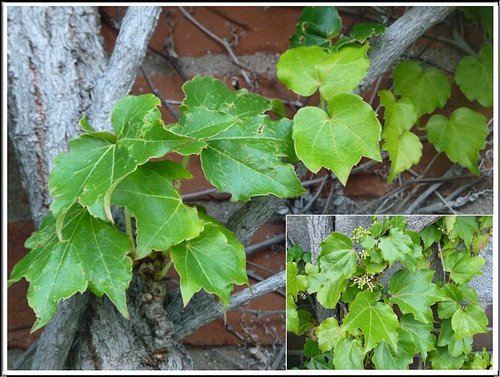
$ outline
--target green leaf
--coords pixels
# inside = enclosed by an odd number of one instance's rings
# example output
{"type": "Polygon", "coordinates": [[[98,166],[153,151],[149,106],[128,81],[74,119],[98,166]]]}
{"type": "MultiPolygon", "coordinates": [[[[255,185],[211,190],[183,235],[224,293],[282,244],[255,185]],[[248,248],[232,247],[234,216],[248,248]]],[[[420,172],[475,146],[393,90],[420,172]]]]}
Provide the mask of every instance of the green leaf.
{"type": "Polygon", "coordinates": [[[432,369],[440,369],[447,370],[460,369],[465,361],[465,356],[461,355],[457,357],[452,357],[449,353],[447,347],[437,347],[437,349],[431,352],[429,356],[430,362],[431,360],[431,365],[432,369]]]}
{"type": "MultiPolygon", "coordinates": [[[[116,142],[111,141],[115,138],[111,133],[102,133],[90,132],[70,141],[70,150],[57,156],[54,162],[54,167],[49,176],[49,188],[54,200],[51,205],[51,209],[56,217],[61,216],[78,200],[82,206],[87,206],[92,214],[103,219],[112,220],[109,200],[112,192],[121,179],[135,170],[137,166],[142,164],[152,157],[160,157],[177,147],[196,142],[188,138],[175,135],[165,129],[157,106],[161,103],[152,93],[140,96],[130,96],[124,97],[117,101],[113,108],[111,117],[113,128],[116,132],[116,142]]],[[[62,219],[58,220],[58,231],[62,224],[62,219]]],[[[86,125],[85,130],[91,130],[90,125],[86,125]]]]}
{"type": "Polygon", "coordinates": [[[360,370],[364,369],[364,358],[363,349],[361,345],[359,339],[350,338],[346,338],[338,341],[337,345],[335,347],[333,362],[336,370],[360,370]]]}
{"type": "Polygon", "coordinates": [[[337,321],[333,316],[322,321],[320,325],[315,329],[315,334],[318,338],[318,344],[321,352],[326,352],[331,350],[335,347],[337,343],[343,336],[337,321]]]}
{"type": "Polygon", "coordinates": [[[367,39],[372,37],[381,35],[385,32],[386,28],[383,24],[375,23],[356,23],[354,26],[350,36],[352,39],[360,43],[364,43],[367,39]]]}
{"type": "Polygon", "coordinates": [[[488,320],[480,305],[474,304],[470,304],[464,309],[458,309],[452,317],[451,321],[452,327],[455,332],[455,339],[459,340],[467,336],[472,336],[478,333],[487,333],[488,320]]]}
{"type": "Polygon", "coordinates": [[[408,369],[409,365],[413,362],[413,343],[399,342],[397,352],[392,348],[383,340],[375,347],[372,360],[377,370],[397,370],[408,369]]]}
{"type": "Polygon", "coordinates": [[[304,250],[300,247],[301,246],[297,244],[287,250],[287,262],[298,262],[302,259],[304,254],[304,250]]]}
{"type": "Polygon", "coordinates": [[[172,180],[180,178],[190,178],[192,174],[180,165],[172,161],[159,161],[146,163],[124,179],[117,187],[112,196],[112,202],[117,205],[125,207],[136,218],[137,234],[137,251],[136,258],[143,258],[155,250],[167,250],[171,247],[184,241],[197,237],[203,229],[203,223],[198,217],[196,208],[189,207],[183,204],[180,194],[172,185],[172,180]]]}
{"type": "Polygon", "coordinates": [[[493,12],[494,8],[491,6],[462,6],[457,8],[463,12],[467,19],[475,20],[480,22],[486,34],[489,38],[493,38],[493,12]]]}
{"type": "Polygon", "coordinates": [[[468,100],[472,101],[477,100],[482,106],[489,107],[493,106],[493,50],[492,46],[483,46],[479,53],[479,57],[467,56],[463,58],[457,66],[455,75],[455,79],[462,92],[464,93],[468,100]]]}
{"type": "Polygon", "coordinates": [[[330,53],[317,46],[299,47],[288,50],[280,56],[277,66],[277,76],[282,83],[297,94],[304,96],[310,96],[319,88],[322,97],[331,102],[336,94],[352,92],[357,86],[366,73],[369,65],[369,60],[367,56],[368,44],[362,45],[347,45],[335,52],[330,53]]]}
{"type": "Polygon", "coordinates": [[[470,281],[473,277],[477,275],[481,275],[481,268],[484,266],[485,262],[484,258],[477,256],[471,257],[467,252],[463,252],[459,253],[454,253],[447,255],[443,257],[446,272],[450,272],[450,278],[457,283],[466,283],[470,281]]]}
{"type": "Polygon", "coordinates": [[[60,301],[68,298],[77,292],[83,292],[88,288],[99,297],[106,294],[123,316],[128,318],[125,292],[132,278],[132,260],[126,255],[130,249],[130,241],[126,235],[118,231],[110,224],[95,218],[89,214],[87,210],[75,204],[68,210],[66,221],[61,230],[64,242],[60,242],[56,234],[56,217],[50,212],[43,222],[41,228],[26,241],[26,247],[33,249],[14,267],[9,281],[9,285],[25,277],[30,283],[27,296],[29,304],[35,312],[37,319],[32,328],[32,332],[44,326],[54,314],[60,301]]]}
{"type": "Polygon", "coordinates": [[[419,234],[424,244],[424,249],[428,249],[432,245],[440,240],[442,236],[442,232],[439,230],[437,225],[436,224],[432,224],[428,226],[427,226],[421,230],[418,234],[419,234]]]}
{"type": "Polygon", "coordinates": [[[438,107],[443,108],[451,94],[451,85],[446,76],[437,69],[433,67],[424,71],[422,67],[417,62],[410,60],[406,60],[397,64],[393,71],[394,89],[396,94],[409,99],[413,102],[418,117],[426,113],[430,113],[438,107]]]}
{"type": "Polygon", "coordinates": [[[380,98],[380,105],[384,107],[384,118],[385,122],[384,129],[384,133],[390,130],[399,135],[410,130],[416,122],[418,118],[416,113],[414,104],[407,98],[402,98],[396,101],[394,96],[389,90],[380,90],[378,94],[380,98]]]}
{"type": "Polygon", "coordinates": [[[436,339],[432,332],[434,328],[433,323],[423,323],[414,319],[411,314],[405,314],[400,319],[400,328],[398,329],[399,339],[401,343],[412,344],[414,345],[414,351],[411,353],[420,353],[423,360],[425,362],[427,358],[428,352],[436,348],[436,339]]]}
{"type": "Polygon", "coordinates": [[[287,262],[287,292],[292,295],[293,299],[297,299],[297,294],[300,292],[304,292],[307,290],[308,284],[307,276],[298,274],[298,270],[296,262],[287,262]]]}
{"type": "Polygon", "coordinates": [[[415,271],[416,260],[421,257],[421,252],[415,249],[413,242],[410,236],[398,228],[392,228],[390,231],[389,236],[381,237],[379,243],[379,247],[384,258],[388,262],[390,267],[395,261],[400,261],[411,272],[415,271]]]}
{"type": "Polygon", "coordinates": [[[446,319],[451,318],[456,311],[460,308],[460,304],[463,298],[463,295],[458,287],[450,283],[448,283],[443,286],[443,290],[450,300],[441,302],[439,302],[438,307],[438,315],[440,319],[446,319]]]}
{"type": "Polygon", "coordinates": [[[313,326],[312,320],[312,316],[310,312],[306,310],[302,309],[298,309],[297,311],[299,323],[298,326],[298,330],[296,334],[299,335],[305,333],[307,333],[313,326]]]}
{"type": "Polygon", "coordinates": [[[457,357],[462,354],[469,354],[472,350],[473,336],[466,336],[461,339],[456,339],[455,333],[452,327],[450,319],[446,319],[441,322],[441,326],[437,343],[438,346],[447,346],[449,354],[454,357],[457,357]]]}
{"type": "Polygon", "coordinates": [[[317,300],[323,306],[327,308],[334,308],[339,300],[340,296],[345,289],[347,284],[347,281],[342,274],[333,269],[327,269],[324,271],[319,271],[319,267],[308,263],[305,267],[306,275],[307,273],[309,281],[308,294],[317,293],[317,300]]]}
{"type": "Polygon", "coordinates": [[[465,167],[475,174],[480,174],[477,162],[479,155],[479,151],[485,147],[486,139],[488,133],[488,129],[484,115],[467,108],[462,107],[454,111],[449,119],[441,115],[435,115],[431,117],[426,126],[428,135],[428,139],[435,147],[438,152],[445,152],[450,160],[465,167]]]}
{"type": "Polygon", "coordinates": [[[299,316],[297,311],[297,307],[292,296],[288,294],[287,296],[286,317],[286,326],[287,330],[296,334],[299,335],[299,316]]]}
{"type": "Polygon", "coordinates": [[[470,355],[469,356],[469,360],[467,360],[466,364],[464,368],[464,369],[477,370],[484,370],[490,368],[491,370],[491,357],[487,351],[484,347],[483,348],[482,352],[476,352],[470,355]]]}
{"type": "Polygon", "coordinates": [[[222,82],[211,77],[202,77],[198,76],[182,86],[186,96],[181,107],[181,115],[178,123],[168,129],[185,137],[196,137],[198,142],[204,143],[201,148],[188,150],[183,147],[176,150],[182,154],[201,153],[202,168],[208,181],[222,191],[231,192],[233,201],[245,201],[254,196],[273,194],[279,197],[292,197],[301,195],[304,190],[290,162],[296,159],[291,136],[292,132],[292,122],[287,119],[273,121],[263,113],[271,108],[270,101],[243,89],[238,91],[230,91],[222,82]]]}
{"type": "Polygon", "coordinates": [[[397,304],[403,314],[412,313],[415,319],[424,323],[433,323],[433,318],[432,311],[430,306],[439,301],[445,301],[449,299],[439,287],[432,283],[432,278],[435,271],[417,269],[412,273],[405,269],[396,272],[391,278],[389,282],[388,288],[391,295],[390,300],[390,304],[397,304]]]}
{"type": "Polygon", "coordinates": [[[349,312],[343,321],[342,329],[347,331],[350,330],[361,329],[365,338],[364,347],[365,353],[375,347],[380,341],[384,340],[395,350],[397,350],[398,336],[397,329],[399,326],[399,322],[391,307],[379,301],[381,292],[374,293],[369,291],[363,291],[357,295],[356,299],[349,305],[349,312]]]}
{"type": "Polygon", "coordinates": [[[194,294],[202,289],[206,291],[217,295],[226,309],[229,302],[233,284],[245,284],[249,282],[246,273],[246,255],[243,247],[234,234],[214,219],[199,211],[199,215],[204,223],[204,229],[198,237],[184,242],[171,248],[170,254],[175,267],[180,276],[180,287],[184,305],[186,305],[194,294]]]}
{"type": "Polygon", "coordinates": [[[308,169],[316,173],[323,167],[330,169],[335,173],[341,182],[345,185],[352,167],[360,161],[363,156],[376,160],[381,161],[379,145],[381,127],[373,109],[358,96],[351,94],[341,94],[334,96],[329,105],[329,115],[321,109],[316,107],[305,107],[299,110],[294,118],[293,138],[297,155],[303,162],[308,169]]]}
{"type": "Polygon", "coordinates": [[[338,35],[342,27],[342,21],[335,7],[324,7],[308,6],[303,9],[296,27],[296,31],[290,39],[291,43],[291,48],[302,46],[310,46],[315,45],[323,47],[329,47],[333,38],[338,35]]]}
{"type": "Polygon", "coordinates": [[[464,243],[466,246],[469,250],[475,233],[479,230],[479,226],[475,216],[457,216],[454,225],[453,230],[455,234],[464,240],[464,243]]]}

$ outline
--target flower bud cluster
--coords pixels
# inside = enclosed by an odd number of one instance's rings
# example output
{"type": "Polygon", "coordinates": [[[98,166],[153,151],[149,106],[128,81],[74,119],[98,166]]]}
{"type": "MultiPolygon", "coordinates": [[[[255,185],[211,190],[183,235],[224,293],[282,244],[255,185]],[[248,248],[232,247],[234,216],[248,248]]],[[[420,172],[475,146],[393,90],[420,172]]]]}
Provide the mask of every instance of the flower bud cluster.
{"type": "Polygon", "coordinates": [[[368,235],[372,234],[371,233],[370,231],[366,229],[361,226],[360,226],[352,230],[352,240],[355,242],[360,242],[363,236],[368,235]]]}
{"type": "Polygon", "coordinates": [[[353,282],[357,285],[359,289],[363,289],[366,284],[368,290],[372,292],[375,287],[375,283],[373,281],[373,275],[363,274],[365,275],[358,276],[353,278],[353,282]]]}

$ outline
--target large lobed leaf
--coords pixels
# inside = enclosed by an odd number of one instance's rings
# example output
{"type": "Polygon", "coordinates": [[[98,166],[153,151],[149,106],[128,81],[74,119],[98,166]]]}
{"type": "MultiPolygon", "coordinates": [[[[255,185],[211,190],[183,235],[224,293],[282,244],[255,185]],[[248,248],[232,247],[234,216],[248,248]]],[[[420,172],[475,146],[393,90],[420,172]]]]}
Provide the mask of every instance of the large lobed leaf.
{"type": "Polygon", "coordinates": [[[75,204],[68,211],[65,222],[61,230],[64,241],[59,241],[56,232],[56,217],[51,213],[46,217],[39,230],[27,240],[25,246],[32,250],[14,267],[9,281],[9,285],[25,277],[30,283],[27,297],[30,305],[36,313],[37,319],[31,331],[39,329],[47,323],[55,312],[60,301],[69,297],[78,292],[83,292],[88,288],[98,296],[107,295],[123,316],[128,317],[125,292],[132,278],[132,261],[127,255],[131,247],[129,238],[108,223],[91,216],[85,208],[75,204]]]}
{"type": "Polygon", "coordinates": [[[341,182],[345,185],[352,167],[360,161],[363,156],[376,160],[381,161],[379,145],[381,126],[373,109],[358,96],[351,94],[339,94],[334,96],[328,104],[329,114],[325,113],[322,109],[315,107],[305,107],[299,110],[294,118],[293,137],[297,155],[303,162],[308,169],[316,173],[323,167],[330,169],[335,173],[341,182]]]}
{"type": "Polygon", "coordinates": [[[342,27],[342,21],[336,8],[330,6],[324,7],[326,6],[309,6],[304,8],[298,21],[296,27],[296,31],[290,39],[291,43],[291,48],[302,46],[308,46],[315,45],[323,47],[327,47],[331,46],[333,38],[338,35],[342,27]]]}

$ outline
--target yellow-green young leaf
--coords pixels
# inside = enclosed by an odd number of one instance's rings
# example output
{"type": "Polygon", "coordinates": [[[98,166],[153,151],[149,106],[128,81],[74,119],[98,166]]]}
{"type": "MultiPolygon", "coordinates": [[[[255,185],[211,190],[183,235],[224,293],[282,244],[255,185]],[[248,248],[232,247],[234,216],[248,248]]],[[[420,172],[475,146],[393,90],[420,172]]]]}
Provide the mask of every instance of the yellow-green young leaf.
{"type": "Polygon", "coordinates": [[[317,107],[305,107],[299,110],[294,118],[293,136],[296,154],[303,162],[308,169],[316,173],[323,167],[330,169],[335,173],[341,182],[345,185],[351,170],[354,165],[358,163],[363,156],[376,160],[381,161],[379,146],[381,127],[375,113],[370,106],[358,96],[351,94],[340,94],[333,97],[328,105],[329,115],[317,107]]]}
{"type": "Polygon", "coordinates": [[[445,152],[450,160],[465,167],[476,175],[480,174],[477,162],[479,155],[479,151],[485,147],[486,138],[488,134],[488,129],[484,115],[467,108],[462,107],[454,111],[449,119],[441,115],[435,115],[431,117],[426,126],[429,141],[433,144],[438,152],[445,152]]]}
{"type": "Polygon", "coordinates": [[[414,104],[417,116],[419,117],[426,113],[430,113],[438,107],[443,108],[451,94],[451,85],[446,76],[437,69],[433,67],[424,71],[422,67],[417,62],[410,60],[406,60],[397,64],[393,71],[394,89],[395,93],[403,97],[410,99],[414,104]]]}
{"type": "Polygon", "coordinates": [[[290,38],[291,44],[291,48],[302,46],[311,46],[315,45],[323,47],[328,47],[332,44],[332,39],[338,35],[342,27],[342,21],[335,7],[327,6],[323,6],[319,7],[315,6],[308,6],[303,9],[300,17],[297,23],[294,35],[290,38]]]}
{"type": "Polygon", "coordinates": [[[294,197],[303,194],[304,190],[290,162],[296,161],[292,138],[292,122],[284,118],[274,122],[264,113],[273,107],[268,99],[251,93],[245,90],[231,91],[222,82],[211,77],[197,77],[182,86],[186,96],[181,106],[181,113],[178,123],[168,129],[184,137],[193,137],[204,146],[198,149],[183,147],[176,149],[181,154],[200,153],[203,171],[208,181],[221,190],[232,194],[231,201],[245,201],[254,196],[273,194],[279,197],[294,197]]]}
{"type": "Polygon", "coordinates": [[[35,312],[37,319],[31,330],[34,331],[44,326],[54,314],[60,301],[68,298],[78,292],[83,292],[88,288],[98,296],[107,295],[123,316],[128,317],[125,292],[132,277],[132,261],[127,255],[131,246],[128,236],[118,231],[110,224],[91,216],[85,208],[75,204],[68,210],[65,223],[61,230],[64,241],[59,241],[56,232],[56,218],[50,212],[43,222],[41,228],[26,241],[26,246],[32,250],[14,267],[9,281],[9,285],[25,277],[30,283],[27,296],[29,304],[35,312]]]}
{"type": "Polygon", "coordinates": [[[415,107],[411,100],[407,98],[402,98],[396,101],[394,96],[389,90],[380,90],[378,93],[380,100],[380,105],[384,107],[384,118],[385,122],[384,127],[384,135],[389,129],[398,135],[410,130],[418,119],[415,109],[415,107]]]}
{"type": "Polygon", "coordinates": [[[336,370],[364,370],[364,356],[363,349],[360,343],[359,339],[351,338],[350,337],[339,340],[335,347],[333,361],[336,370]]]}
{"type": "Polygon", "coordinates": [[[416,269],[413,273],[405,269],[396,272],[391,278],[389,282],[388,288],[391,295],[390,299],[390,303],[397,304],[403,314],[411,313],[419,321],[426,323],[433,323],[433,318],[432,311],[430,306],[439,301],[445,301],[449,300],[448,296],[442,290],[431,281],[435,271],[429,270],[416,269]]]}
{"type": "Polygon", "coordinates": [[[479,53],[479,57],[467,56],[463,58],[457,66],[455,77],[457,83],[461,90],[470,101],[477,100],[482,106],[489,107],[493,106],[493,50],[492,46],[483,46],[479,53]]]}
{"type": "Polygon", "coordinates": [[[172,185],[173,180],[183,178],[190,178],[191,174],[179,164],[172,161],[159,161],[147,163],[137,168],[137,170],[126,177],[115,189],[112,196],[112,203],[126,208],[129,213],[135,217],[137,230],[137,251],[135,258],[142,258],[148,255],[154,250],[167,250],[171,247],[184,241],[197,237],[203,229],[203,223],[198,217],[196,208],[187,206],[183,203],[179,193],[172,185]]]}
{"type": "Polygon", "coordinates": [[[294,92],[303,96],[310,96],[319,88],[322,97],[329,101],[338,93],[349,93],[356,88],[361,80],[365,75],[369,65],[369,60],[367,56],[368,44],[360,45],[352,44],[330,53],[318,46],[299,47],[288,50],[280,56],[277,66],[277,73],[278,79],[294,92]]]}
{"type": "Polygon", "coordinates": [[[414,344],[407,342],[399,342],[398,345],[397,351],[392,348],[383,340],[375,347],[372,360],[377,370],[401,370],[408,369],[409,366],[413,361],[414,352],[413,354],[414,344]]]}
{"type": "Polygon", "coordinates": [[[70,148],[69,152],[63,153],[56,157],[54,167],[49,176],[49,188],[54,200],[51,205],[51,209],[56,217],[61,217],[57,224],[59,232],[65,212],[78,200],[83,206],[87,206],[93,215],[105,219],[112,220],[109,199],[114,188],[119,181],[149,159],[153,157],[159,157],[177,147],[188,144],[193,145],[198,142],[189,138],[173,134],[165,129],[158,108],[160,100],[152,94],[147,94],[140,96],[126,96],[117,101],[113,108],[111,117],[116,136],[110,133],[94,132],[85,120],[83,128],[89,132],[69,142],[70,148]]]}
{"type": "Polygon", "coordinates": [[[483,257],[477,256],[472,257],[466,252],[461,252],[459,253],[454,253],[447,255],[443,258],[444,262],[445,270],[450,273],[450,278],[457,283],[460,284],[469,282],[473,277],[477,275],[481,275],[481,269],[484,265],[485,261],[483,257]]]}
{"type": "Polygon", "coordinates": [[[453,330],[450,319],[444,319],[441,323],[437,345],[438,347],[446,346],[448,347],[448,351],[451,356],[456,357],[462,354],[469,354],[472,350],[473,336],[466,336],[461,339],[456,339],[454,330],[453,330]]]}
{"type": "Polygon", "coordinates": [[[287,331],[292,332],[298,335],[299,333],[299,318],[297,310],[297,307],[292,296],[293,295],[287,294],[286,318],[286,325],[287,331]]]}
{"type": "Polygon", "coordinates": [[[378,301],[382,292],[377,292],[363,291],[357,295],[355,299],[349,306],[349,312],[344,319],[341,328],[346,331],[360,329],[364,336],[364,349],[365,353],[372,349],[383,340],[395,350],[397,350],[398,338],[397,328],[399,327],[399,322],[397,317],[390,306],[378,301]]]}
{"type": "Polygon", "coordinates": [[[292,295],[293,299],[297,299],[297,294],[300,292],[306,292],[308,285],[307,275],[299,275],[297,265],[295,262],[287,262],[287,293],[292,295]]]}
{"type": "Polygon", "coordinates": [[[474,304],[469,304],[466,308],[457,310],[451,319],[452,327],[455,333],[455,339],[459,340],[467,336],[472,336],[478,333],[487,333],[488,320],[480,305],[474,304]]]}
{"type": "Polygon", "coordinates": [[[412,273],[415,269],[417,260],[422,256],[421,251],[419,247],[415,247],[412,238],[407,234],[398,228],[392,228],[388,236],[381,237],[378,245],[381,251],[383,258],[388,262],[390,267],[395,261],[399,261],[412,273]]]}
{"type": "Polygon", "coordinates": [[[305,269],[308,279],[309,284],[307,292],[311,294],[313,293],[317,293],[317,301],[323,306],[327,308],[334,308],[338,302],[340,296],[347,286],[347,280],[344,278],[342,273],[335,270],[334,268],[330,269],[325,269],[325,271],[319,271],[319,267],[311,264],[307,262],[305,269]]]}
{"type": "Polygon", "coordinates": [[[418,136],[411,132],[405,132],[399,135],[389,132],[385,132],[385,141],[382,148],[388,152],[391,163],[390,172],[388,176],[388,182],[391,183],[398,174],[410,168],[419,162],[422,156],[422,152],[423,146],[418,136]]]}
{"type": "Polygon", "coordinates": [[[204,229],[198,237],[171,247],[170,255],[176,269],[180,276],[180,287],[184,305],[186,305],[194,294],[202,289],[206,291],[218,295],[225,309],[229,303],[233,284],[244,284],[249,282],[246,273],[246,257],[243,245],[238,240],[234,234],[214,219],[199,210],[198,214],[204,223],[204,229]]]}
{"type": "Polygon", "coordinates": [[[431,365],[432,369],[452,370],[461,368],[465,360],[465,356],[463,355],[456,357],[451,356],[448,351],[447,347],[437,347],[437,349],[429,354],[429,360],[431,361],[431,365]]]}
{"type": "Polygon", "coordinates": [[[413,344],[414,348],[411,353],[420,353],[423,360],[425,362],[427,358],[428,352],[436,348],[436,339],[432,332],[434,328],[433,323],[423,323],[414,319],[414,317],[410,314],[405,314],[400,319],[400,327],[398,330],[399,338],[400,342],[408,344],[413,344]]]}
{"type": "Polygon", "coordinates": [[[321,351],[325,352],[329,351],[336,346],[337,342],[344,336],[339,326],[337,321],[333,316],[322,321],[320,325],[315,329],[315,334],[318,338],[318,344],[321,351]]]}

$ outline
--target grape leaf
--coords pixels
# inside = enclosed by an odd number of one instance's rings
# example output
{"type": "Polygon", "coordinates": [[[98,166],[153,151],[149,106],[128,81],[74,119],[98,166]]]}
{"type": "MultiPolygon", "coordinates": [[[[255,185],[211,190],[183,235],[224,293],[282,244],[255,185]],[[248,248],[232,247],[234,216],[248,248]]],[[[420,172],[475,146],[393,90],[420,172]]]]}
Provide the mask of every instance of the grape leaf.
{"type": "Polygon", "coordinates": [[[364,361],[363,349],[360,343],[359,339],[353,339],[355,338],[348,338],[340,339],[336,345],[334,353],[333,362],[336,370],[363,370],[364,366],[363,359],[364,361]]]}
{"type": "Polygon", "coordinates": [[[430,362],[431,360],[431,365],[432,369],[443,369],[447,370],[456,369],[460,369],[465,361],[465,356],[461,355],[457,357],[452,357],[449,353],[447,347],[437,347],[437,349],[431,352],[429,356],[430,362]]]}
{"type": "Polygon", "coordinates": [[[196,77],[182,86],[186,96],[181,107],[181,115],[178,123],[168,128],[173,132],[184,137],[196,137],[196,141],[204,144],[199,148],[182,147],[175,150],[181,154],[200,153],[203,171],[208,181],[222,191],[226,191],[232,194],[231,201],[245,201],[254,196],[272,194],[281,197],[292,197],[301,195],[304,190],[290,163],[296,159],[291,136],[292,132],[292,122],[287,119],[273,121],[262,113],[272,108],[269,100],[244,90],[230,91],[222,82],[211,77],[196,77]]]}
{"type": "Polygon", "coordinates": [[[287,295],[286,318],[286,325],[287,331],[293,332],[294,333],[298,335],[299,333],[299,318],[297,310],[297,307],[291,295],[287,295]]]}
{"type": "Polygon", "coordinates": [[[88,288],[98,296],[107,295],[123,316],[128,318],[125,292],[132,278],[132,260],[126,255],[130,249],[130,239],[123,233],[119,232],[110,224],[90,215],[86,209],[76,204],[68,210],[66,221],[61,230],[64,241],[59,241],[56,232],[56,218],[51,212],[46,216],[40,228],[26,242],[25,246],[32,250],[14,267],[9,280],[9,285],[25,277],[30,283],[27,296],[29,304],[35,311],[37,319],[32,328],[32,332],[44,326],[51,318],[56,311],[59,301],[68,298],[77,292],[83,292],[88,288]]]}
{"type": "Polygon", "coordinates": [[[199,210],[198,214],[204,223],[204,228],[198,237],[171,247],[170,255],[176,269],[180,276],[180,287],[184,305],[188,303],[192,296],[201,289],[217,295],[226,309],[229,302],[233,284],[243,284],[248,283],[246,271],[246,257],[244,248],[233,233],[215,220],[199,210]]]}
{"type": "Polygon", "coordinates": [[[396,315],[393,311],[391,307],[378,301],[382,292],[377,292],[363,291],[357,295],[356,299],[349,305],[349,312],[345,318],[341,327],[346,331],[350,330],[361,329],[364,335],[364,349],[365,353],[375,347],[380,341],[384,340],[395,350],[397,350],[398,336],[397,330],[399,323],[396,315]]]}
{"type": "Polygon", "coordinates": [[[481,268],[484,266],[485,262],[484,258],[477,256],[471,257],[467,252],[462,252],[460,253],[454,253],[447,255],[443,257],[445,269],[448,272],[450,272],[450,278],[457,283],[466,283],[470,281],[473,277],[477,275],[481,275],[481,268]]]}
{"type": "Polygon", "coordinates": [[[455,79],[461,90],[470,101],[477,100],[482,106],[489,107],[493,106],[493,50],[492,46],[483,46],[479,53],[479,57],[467,56],[463,58],[457,66],[455,75],[455,79]]]}
{"type": "Polygon", "coordinates": [[[484,115],[467,108],[462,107],[454,111],[451,115],[449,119],[441,115],[435,115],[431,117],[426,126],[428,135],[428,139],[435,147],[438,152],[445,152],[450,160],[465,167],[476,175],[480,174],[477,162],[479,151],[485,147],[486,139],[488,133],[488,129],[484,115]]]}
{"type": "Polygon", "coordinates": [[[403,269],[396,272],[390,279],[388,288],[391,295],[390,300],[390,304],[397,304],[403,314],[412,313],[415,319],[424,323],[433,323],[432,311],[430,306],[439,301],[445,301],[450,300],[443,291],[431,281],[435,271],[429,270],[416,269],[412,274],[407,269],[403,269]]]}
{"type": "Polygon", "coordinates": [[[310,96],[319,88],[322,97],[330,102],[336,94],[352,92],[357,86],[366,73],[369,65],[369,60],[367,56],[368,44],[360,45],[346,45],[336,52],[327,52],[318,46],[299,47],[288,50],[280,56],[277,66],[277,76],[280,81],[297,94],[304,96],[310,96]]]}
{"type": "Polygon", "coordinates": [[[473,239],[474,233],[480,229],[475,216],[457,216],[453,226],[453,230],[455,234],[464,240],[465,245],[469,250],[473,239]]]}
{"type": "Polygon", "coordinates": [[[415,248],[413,241],[410,236],[398,228],[392,228],[390,231],[389,236],[381,237],[379,243],[379,247],[383,257],[389,264],[390,267],[394,262],[398,260],[411,272],[415,271],[416,262],[421,256],[421,251],[415,248]]]}
{"type": "Polygon", "coordinates": [[[148,163],[139,167],[136,171],[127,176],[115,189],[112,196],[112,202],[117,205],[126,207],[130,214],[136,218],[137,234],[137,243],[136,258],[143,258],[155,250],[167,250],[172,246],[193,238],[197,237],[203,229],[203,223],[198,217],[196,208],[189,207],[183,204],[180,194],[173,186],[171,182],[175,179],[182,178],[190,178],[191,174],[179,164],[172,161],[159,161],[148,163]]]}
{"type": "Polygon", "coordinates": [[[358,96],[351,94],[340,94],[333,97],[329,105],[329,115],[321,109],[316,107],[305,107],[300,109],[294,117],[293,137],[297,156],[301,159],[308,169],[316,173],[323,167],[331,169],[337,176],[341,182],[345,185],[351,170],[354,165],[358,163],[363,156],[376,160],[381,161],[379,145],[381,126],[373,109],[358,96]]]}
{"type": "Polygon", "coordinates": [[[294,34],[290,39],[291,44],[291,48],[302,46],[310,46],[315,45],[323,47],[330,47],[332,39],[338,35],[342,27],[342,21],[335,7],[325,6],[318,7],[314,6],[308,6],[303,9],[300,17],[296,26],[296,30],[294,34]]]}
{"type": "Polygon", "coordinates": [[[300,292],[305,292],[308,286],[307,276],[298,274],[298,270],[296,262],[287,262],[287,293],[292,295],[293,299],[297,299],[297,294],[300,292]]]}
{"type": "Polygon", "coordinates": [[[454,357],[457,357],[462,354],[469,354],[472,350],[473,336],[465,336],[464,338],[457,340],[455,336],[455,333],[452,327],[450,319],[446,319],[441,322],[441,326],[437,343],[437,346],[447,346],[449,354],[454,357]]]}
{"type": "Polygon", "coordinates": [[[414,317],[410,314],[405,314],[400,319],[400,327],[398,330],[399,338],[400,342],[404,342],[408,344],[413,344],[414,346],[413,354],[420,353],[423,360],[425,362],[427,358],[428,352],[436,348],[436,339],[432,332],[434,328],[433,323],[423,323],[414,319],[414,317]]]}
{"type": "MultiPolygon", "coordinates": [[[[51,209],[56,217],[61,216],[78,200],[82,206],[87,206],[92,214],[103,219],[112,220],[109,200],[112,191],[118,182],[150,158],[162,156],[176,147],[196,142],[188,138],[176,135],[164,129],[161,115],[157,107],[160,103],[159,99],[150,93],[142,96],[127,96],[120,99],[114,105],[111,116],[112,126],[116,133],[116,138],[112,133],[102,132],[93,132],[90,126],[86,121],[82,122],[84,130],[90,132],[70,141],[70,148],[69,152],[62,153],[55,158],[54,167],[49,176],[49,188],[54,200],[51,205],[51,209]]],[[[57,223],[59,231],[62,224],[61,217],[57,223]]]]}
{"type": "Polygon", "coordinates": [[[410,99],[413,103],[418,117],[426,113],[430,113],[438,107],[443,108],[451,94],[451,85],[446,76],[437,69],[433,67],[424,71],[422,67],[416,62],[411,60],[406,60],[397,64],[393,71],[394,89],[395,93],[403,97],[410,99]]]}
{"type": "Polygon", "coordinates": [[[470,304],[464,309],[459,308],[451,318],[452,327],[455,333],[455,339],[459,340],[467,336],[472,336],[478,333],[487,333],[488,320],[484,312],[480,306],[476,304],[470,304]]]}
{"type": "Polygon", "coordinates": [[[334,317],[329,317],[321,322],[321,324],[315,329],[315,334],[318,338],[318,344],[321,352],[325,352],[329,351],[334,348],[337,343],[343,336],[337,321],[334,317]]]}
{"type": "Polygon", "coordinates": [[[387,344],[385,340],[383,340],[375,347],[372,359],[375,366],[378,370],[397,370],[408,369],[409,365],[413,362],[413,344],[405,341],[405,342],[400,341],[396,351],[387,344]]]}

